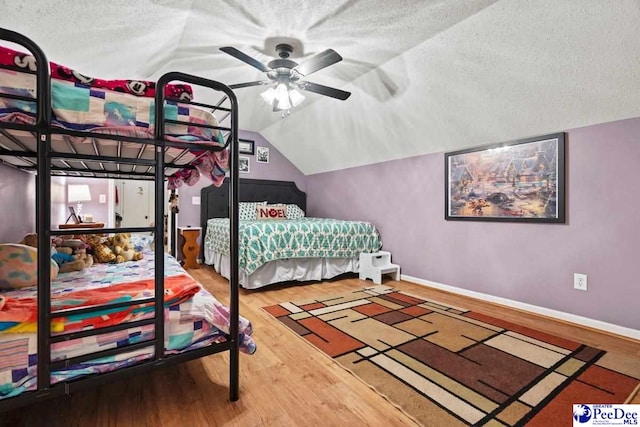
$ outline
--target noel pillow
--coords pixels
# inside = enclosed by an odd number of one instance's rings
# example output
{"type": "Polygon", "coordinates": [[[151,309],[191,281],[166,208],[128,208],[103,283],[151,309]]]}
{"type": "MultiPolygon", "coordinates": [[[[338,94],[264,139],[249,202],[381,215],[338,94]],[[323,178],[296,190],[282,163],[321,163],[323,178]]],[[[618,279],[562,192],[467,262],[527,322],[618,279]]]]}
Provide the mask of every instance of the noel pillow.
{"type": "Polygon", "coordinates": [[[286,210],[286,206],[282,205],[260,205],[256,207],[256,220],[283,220],[287,219],[286,210]]]}

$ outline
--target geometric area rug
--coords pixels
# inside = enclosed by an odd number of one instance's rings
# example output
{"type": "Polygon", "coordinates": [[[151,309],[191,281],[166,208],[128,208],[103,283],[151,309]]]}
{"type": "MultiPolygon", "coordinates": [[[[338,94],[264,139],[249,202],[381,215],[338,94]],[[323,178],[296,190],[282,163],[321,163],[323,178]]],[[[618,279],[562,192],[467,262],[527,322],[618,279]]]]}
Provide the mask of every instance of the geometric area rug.
{"type": "Polygon", "coordinates": [[[466,426],[470,425],[509,426],[521,425],[540,426],[573,425],[573,404],[624,403],[640,382],[640,360],[626,355],[618,355],[461,308],[423,299],[382,285],[378,285],[343,294],[277,304],[263,309],[340,364],[420,423],[427,426],[466,426]]]}

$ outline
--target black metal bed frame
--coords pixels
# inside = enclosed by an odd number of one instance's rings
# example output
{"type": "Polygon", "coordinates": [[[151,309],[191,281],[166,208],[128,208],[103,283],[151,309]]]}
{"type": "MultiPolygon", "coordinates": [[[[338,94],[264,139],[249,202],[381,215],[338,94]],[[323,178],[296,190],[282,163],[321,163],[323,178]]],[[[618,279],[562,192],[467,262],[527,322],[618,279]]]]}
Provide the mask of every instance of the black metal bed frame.
{"type": "MultiPolygon", "coordinates": [[[[165,163],[165,150],[169,147],[184,149],[180,157],[190,149],[213,151],[230,150],[230,175],[229,212],[231,220],[231,259],[232,271],[229,286],[230,331],[224,342],[177,354],[164,355],[164,256],[155,256],[155,293],[153,298],[66,310],[51,311],[50,257],[38,256],[37,390],[24,392],[17,396],[0,400],[0,412],[48,398],[72,393],[77,390],[145,372],[155,368],[185,361],[224,351],[230,351],[229,374],[229,400],[236,401],[239,397],[239,349],[238,221],[238,113],[237,98],[229,87],[218,82],[178,72],[165,73],[157,82],[155,100],[155,139],[140,139],[72,131],[51,126],[51,91],[49,63],[43,51],[30,39],[16,32],[0,28],[0,39],[24,46],[35,58],[38,65],[36,72],[37,104],[36,124],[0,123],[0,132],[7,138],[11,138],[10,130],[31,132],[36,142],[37,151],[0,149],[0,155],[32,159],[37,159],[36,164],[30,159],[31,167],[22,168],[37,170],[36,189],[36,230],[38,234],[38,253],[49,253],[51,236],[77,234],[77,229],[51,230],[51,196],[50,187],[52,170],[51,162],[54,158],[112,162],[147,166],[146,173],[117,172],[91,168],[86,165],[79,171],[75,167],[57,168],[62,172],[86,172],[93,176],[120,177],[124,176],[128,179],[153,179],[155,183],[155,227],[81,229],[84,234],[127,232],[154,232],[156,237],[154,250],[156,254],[164,254],[164,190],[165,168],[184,166],[165,163]],[[179,81],[208,88],[222,93],[223,97],[217,105],[190,103],[210,109],[226,111],[225,118],[230,116],[230,127],[208,126],[228,133],[223,147],[204,144],[178,143],[165,140],[165,123],[189,124],[189,123],[164,119],[165,85],[172,81],[179,81]],[[55,362],[51,362],[51,344],[72,339],[102,334],[149,324],[154,324],[154,339],[121,347],[87,354],[55,362]],[[102,328],[51,336],[49,325],[53,319],[75,314],[88,313],[105,309],[145,304],[154,303],[154,318],[102,328]],[[50,375],[52,371],[81,362],[152,346],[155,350],[153,358],[125,368],[52,384],[50,375]],[[154,161],[137,158],[103,158],[96,147],[96,140],[109,139],[118,141],[118,152],[122,141],[142,144],[140,154],[146,145],[154,145],[154,161]],[[91,137],[97,155],[52,152],[51,139],[52,134],[91,137]],[[230,108],[220,106],[228,100],[230,108]]],[[[175,214],[172,213],[172,251],[175,255],[175,214]]],[[[34,102],[33,98],[1,94],[0,96],[34,102]]]]}

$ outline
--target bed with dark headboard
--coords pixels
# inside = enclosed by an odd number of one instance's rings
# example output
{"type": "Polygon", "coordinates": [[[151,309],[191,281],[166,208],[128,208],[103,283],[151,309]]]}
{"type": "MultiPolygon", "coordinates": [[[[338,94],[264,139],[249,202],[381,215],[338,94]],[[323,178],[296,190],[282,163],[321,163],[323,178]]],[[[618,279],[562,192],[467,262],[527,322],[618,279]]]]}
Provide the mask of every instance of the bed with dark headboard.
{"type": "MultiPolygon", "coordinates": [[[[260,180],[256,179],[240,179],[239,192],[239,202],[261,202],[266,201],[273,204],[279,203],[286,204],[295,204],[306,212],[306,193],[298,189],[296,183],[291,181],[260,180]]],[[[206,231],[206,224],[208,219],[213,218],[224,218],[228,217],[229,210],[228,206],[229,202],[229,181],[227,177],[220,187],[212,185],[201,189],[201,223],[203,231],[203,236],[206,231]]]]}
{"type": "MultiPolygon", "coordinates": [[[[264,208],[252,204],[265,202],[270,205],[283,205],[287,215],[280,218],[257,219],[243,218],[243,208],[240,206],[239,253],[241,258],[239,276],[240,285],[249,290],[280,282],[301,282],[331,278],[340,274],[358,272],[358,259],[360,252],[376,252],[382,245],[378,232],[372,224],[360,221],[346,221],[331,219],[306,217],[306,193],[298,189],[294,182],[250,179],[241,179],[239,187],[239,203],[252,202],[245,212],[249,215],[264,208]]],[[[211,186],[201,189],[201,223],[203,231],[203,258],[205,263],[211,265],[224,277],[230,277],[228,237],[229,185],[227,180],[219,187],[211,186]]]]}

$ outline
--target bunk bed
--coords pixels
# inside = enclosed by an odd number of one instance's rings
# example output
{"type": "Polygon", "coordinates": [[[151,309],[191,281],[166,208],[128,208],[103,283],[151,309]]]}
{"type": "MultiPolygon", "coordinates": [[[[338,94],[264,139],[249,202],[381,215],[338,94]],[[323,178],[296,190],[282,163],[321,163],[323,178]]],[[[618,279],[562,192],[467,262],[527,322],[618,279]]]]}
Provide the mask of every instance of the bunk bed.
{"type": "MultiPolygon", "coordinates": [[[[0,344],[10,342],[1,349],[3,362],[0,366],[0,411],[154,369],[224,351],[229,351],[229,399],[238,400],[239,351],[255,352],[250,323],[239,315],[237,273],[230,278],[228,307],[221,304],[197,283],[164,249],[164,240],[158,237],[137,264],[98,264],[82,272],[56,275],[57,265],[49,258],[52,236],[109,235],[116,233],[152,233],[156,236],[164,236],[164,220],[156,220],[153,227],[85,229],[53,229],[51,223],[51,177],[56,175],[149,180],[155,181],[155,219],[163,218],[165,199],[164,181],[177,176],[206,174],[219,186],[228,168],[231,183],[228,203],[231,222],[231,254],[237,254],[238,194],[237,101],[231,89],[222,83],[177,72],[166,73],[156,82],[106,81],[87,77],[48,61],[43,51],[30,39],[18,33],[0,28],[0,40],[22,47],[18,52],[8,48],[0,50],[0,162],[15,168],[36,173],[36,211],[37,253],[48,255],[33,257],[38,285],[14,290],[0,290],[0,344]],[[215,106],[192,101],[191,85],[215,91],[222,97],[215,106]],[[25,354],[11,348],[17,342],[25,354]],[[217,120],[212,112],[221,112],[224,117],[217,120]],[[220,125],[227,118],[230,125],[220,125]]],[[[237,266],[237,255],[230,261],[237,266]]]]}
{"type": "MultiPolygon", "coordinates": [[[[365,221],[350,221],[327,218],[306,218],[306,193],[298,189],[294,182],[250,179],[241,179],[239,185],[239,284],[246,289],[255,289],[281,282],[302,282],[329,279],[345,273],[357,273],[359,269],[359,254],[375,252],[382,248],[382,241],[379,232],[372,223],[365,221]],[[258,212],[263,215],[262,219],[257,217],[258,212]]],[[[231,183],[226,179],[220,186],[211,185],[201,189],[201,224],[204,231],[203,245],[203,259],[225,278],[230,278],[234,273],[230,253],[227,248],[231,234],[227,200],[231,183]]]]}

